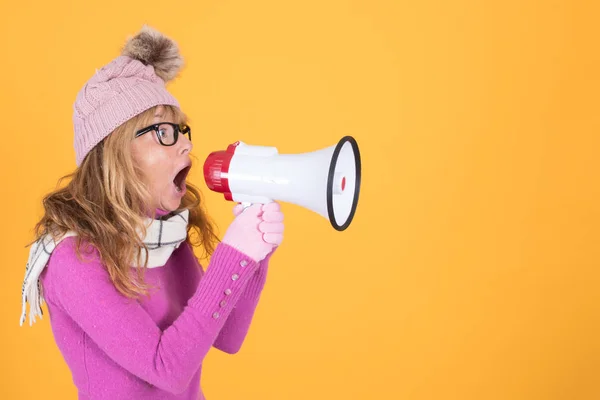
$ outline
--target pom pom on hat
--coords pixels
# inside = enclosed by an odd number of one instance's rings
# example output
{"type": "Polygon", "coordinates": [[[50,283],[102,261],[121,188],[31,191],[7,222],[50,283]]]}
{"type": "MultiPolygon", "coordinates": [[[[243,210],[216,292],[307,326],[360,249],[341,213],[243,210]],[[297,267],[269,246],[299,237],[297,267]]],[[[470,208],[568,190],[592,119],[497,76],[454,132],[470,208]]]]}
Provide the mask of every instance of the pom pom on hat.
{"type": "Polygon", "coordinates": [[[139,33],[127,41],[123,49],[121,54],[140,61],[145,65],[149,65],[153,66],[156,74],[166,82],[170,81],[177,76],[183,64],[183,60],[180,54],[176,43],[158,31],[146,25],[144,25],[139,33]]]}

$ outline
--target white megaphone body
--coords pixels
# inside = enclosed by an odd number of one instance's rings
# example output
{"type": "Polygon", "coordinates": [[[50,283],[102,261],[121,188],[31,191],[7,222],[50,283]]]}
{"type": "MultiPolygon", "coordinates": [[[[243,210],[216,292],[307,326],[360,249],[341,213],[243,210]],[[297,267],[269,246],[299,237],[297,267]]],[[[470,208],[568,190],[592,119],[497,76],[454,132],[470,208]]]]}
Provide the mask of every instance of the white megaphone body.
{"type": "Polygon", "coordinates": [[[328,219],[335,230],[344,231],[350,224],[356,211],[359,196],[361,179],[361,160],[357,141],[351,136],[345,136],[335,145],[313,152],[298,154],[279,154],[275,147],[249,145],[239,141],[228,146],[227,150],[211,152],[204,163],[204,175],[207,186],[210,190],[224,194],[225,199],[245,204],[260,203],[268,203],[276,200],[292,203],[309,209],[328,219]]]}

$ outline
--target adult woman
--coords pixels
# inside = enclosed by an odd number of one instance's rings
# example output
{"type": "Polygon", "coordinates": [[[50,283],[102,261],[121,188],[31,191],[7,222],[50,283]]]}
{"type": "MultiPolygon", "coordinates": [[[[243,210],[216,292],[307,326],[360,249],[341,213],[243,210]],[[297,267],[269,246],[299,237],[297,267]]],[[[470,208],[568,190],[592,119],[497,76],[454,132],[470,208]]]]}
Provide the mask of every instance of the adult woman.
{"type": "Polygon", "coordinates": [[[201,203],[198,190],[185,180],[190,169],[191,131],[177,101],[164,86],[178,74],[183,62],[175,43],[155,30],[145,27],[127,42],[121,55],[99,70],[79,92],[74,106],[75,148],[77,168],[67,186],[47,195],[44,200],[45,214],[36,226],[36,240],[31,249],[23,290],[22,324],[25,318],[25,300],[30,301],[31,321],[41,312],[40,304],[47,303],[55,340],[71,371],[81,399],[204,399],[199,386],[202,361],[212,346],[230,353],[238,351],[248,330],[265,281],[270,257],[282,240],[283,216],[277,203],[234,209],[235,218],[219,243],[201,203]],[[205,273],[191,249],[193,245],[202,246],[212,257],[205,273]]]}

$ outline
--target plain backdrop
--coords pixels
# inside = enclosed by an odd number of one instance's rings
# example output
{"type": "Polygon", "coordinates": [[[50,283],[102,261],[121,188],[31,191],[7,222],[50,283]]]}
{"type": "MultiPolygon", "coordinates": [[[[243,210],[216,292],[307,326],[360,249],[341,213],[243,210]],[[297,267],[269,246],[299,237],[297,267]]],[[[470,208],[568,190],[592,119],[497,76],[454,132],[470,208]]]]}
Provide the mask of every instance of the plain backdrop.
{"type": "Polygon", "coordinates": [[[209,399],[508,399],[521,400],[596,399],[600,397],[599,238],[599,96],[598,6],[591,2],[569,0],[441,1],[367,0],[287,1],[2,1],[0,13],[1,60],[0,65],[0,162],[2,225],[0,232],[0,399],[76,399],[70,373],[53,339],[48,313],[32,327],[18,325],[21,288],[33,226],[41,215],[41,198],[56,186],[59,177],[75,169],[71,108],[77,92],[96,70],[117,56],[124,41],[146,22],[178,41],[187,65],[169,89],[181,102],[193,129],[195,165],[189,178],[201,188],[207,205],[222,235],[232,219],[232,204],[206,188],[200,168],[207,154],[240,139],[250,144],[276,146],[281,153],[301,153],[328,147],[345,135],[353,135],[360,145],[363,163],[362,191],[355,220],[346,232],[336,232],[323,217],[292,204],[282,204],[286,219],[286,240],[273,260],[266,287],[244,347],[235,357],[211,350],[205,362],[202,386],[209,399]]]}

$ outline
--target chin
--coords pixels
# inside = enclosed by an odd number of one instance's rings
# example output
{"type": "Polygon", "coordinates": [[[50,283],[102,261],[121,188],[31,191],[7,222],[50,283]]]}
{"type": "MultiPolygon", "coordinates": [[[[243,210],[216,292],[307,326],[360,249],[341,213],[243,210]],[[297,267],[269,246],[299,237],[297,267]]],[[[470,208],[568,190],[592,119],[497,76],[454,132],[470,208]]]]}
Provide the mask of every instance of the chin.
{"type": "Polygon", "coordinates": [[[159,208],[169,212],[177,210],[181,205],[183,199],[187,191],[186,189],[185,183],[178,185],[183,188],[179,190],[177,185],[171,183],[166,189],[157,193],[159,208]]]}
{"type": "Polygon", "coordinates": [[[159,208],[165,211],[169,211],[169,212],[177,210],[180,207],[181,203],[181,199],[168,199],[168,200],[160,202],[159,208]]]}

